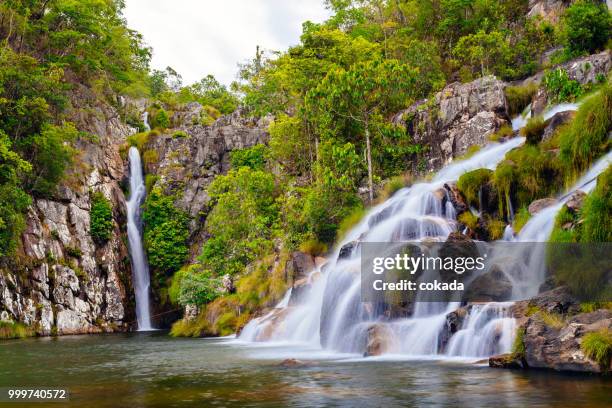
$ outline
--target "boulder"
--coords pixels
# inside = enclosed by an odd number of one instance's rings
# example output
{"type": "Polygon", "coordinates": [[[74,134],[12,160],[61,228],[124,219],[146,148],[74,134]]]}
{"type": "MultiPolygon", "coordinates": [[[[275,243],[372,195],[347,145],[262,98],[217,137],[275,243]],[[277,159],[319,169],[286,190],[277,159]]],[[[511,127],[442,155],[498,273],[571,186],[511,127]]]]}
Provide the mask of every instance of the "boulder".
{"type": "Polygon", "coordinates": [[[297,280],[308,277],[306,276],[315,269],[315,258],[311,255],[300,251],[296,251],[292,253],[290,263],[291,261],[291,269],[293,278],[297,280]]]}
{"type": "Polygon", "coordinates": [[[457,215],[462,213],[468,210],[469,208],[463,197],[463,196],[457,187],[457,184],[453,182],[449,182],[444,184],[444,188],[447,192],[446,196],[452,205],[457,215]]]}
{"type": "Polygon", "coordinates": [[[340,252],[339,250],[338,260],[351,258],[350,257],[353,251],[358,244],[358,242],[357,241],[353,241],[348,243],[341,247],[340,252]]]}
{"type": "Polygon", "coordinates": [[[530,368],[546,368],[561,371],[571,371],[600,373],[610,367],[600,367],[598,363],[588,358],[581,349],[580,345],[585,334],[603,329],[612,330],[612,310],[599,310],[591,313],[578,314],[565,320],[560,327],[550,325],[537,313],[529,317],[525,325],[525,332],[523,339],[525,350],[524,360],[530,368]]]}
{"type": "Polygon", "coordinates": [[[470,283],[465,292],[463,300],[470,302],[499,302],[509,300],[512,294],[512,283],[499,267],[494,265],[491,270],[477,277],[470,283]]]}
{"type": "Polygon", "coordinates": [[[542,140],[543,141],[551,140],[555,132],[559,127],[565,124],[570,122],[575,116],[575,111],[565,111],[557,113],[551,118],[546,122],[546,126],[543,133],[542,140]]]}
{"type": "Polygon", "coordinates": [[[539,199],[534,201],[528,206],[528,210],[531,215],[535,215],[537,213],[541,211],[545,208],[549,207],[557,203],[557,200],[554,198],[542,198],[544,199],[539,199]]]}
{"type": "Polygon", "coordinates": [[[388,326],[382,323],[376,323],[369,327],[367,331],[366,350],[363,356],[378,356],[395,350],[397,346],[397,340],[394,333],[388,326]]]}
{"type": "Polygon", "coordinates": [[[531,18],[540,17],[544,21],[554,24],[559,23],[561,17],[566,8],[570,3],[566,0],[529,0],[529,11],[527,16],[531,18]]]}

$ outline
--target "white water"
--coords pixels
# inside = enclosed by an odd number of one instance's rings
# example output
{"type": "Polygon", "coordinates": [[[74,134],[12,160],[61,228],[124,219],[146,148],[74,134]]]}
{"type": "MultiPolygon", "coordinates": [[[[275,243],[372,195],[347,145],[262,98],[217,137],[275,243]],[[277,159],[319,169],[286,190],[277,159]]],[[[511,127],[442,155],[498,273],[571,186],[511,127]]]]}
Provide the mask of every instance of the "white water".
{"type": "MultiPolygon", "coordinates": [[[[374,306],[361,302],[360,258],[357,250],[353,249],[349,256],[339,260],[340,248],[354,241],[367,242],[419,241],[424,239],[444,241],[449,233],[458,230],[454,209],[448,201],[445,207],[436,195],[446,182],[455,181],[465,172],[480,168],[494,169],[503,159],[507,152],[523,143],[524,139],[516,137],[502,144],[492,143],[469,159],[451,164],[441,170],[431,182],[417,184],[399,191],[387,201],[371,209],[367,215],[336,248],[323,272],[313,271],[320,276],[300,304],[282,309],[281,324],[275,321],[279,316],[279,309],[266,316],[249,322],[240,335],[242,341],[267,341],[302,344],[315,348],[320,347],[334,352],[349,353],[363,353],[367,337],[367,330],[374,324],[385,326],[387,345],[386,353],[425,357],[438,356],[483,357],[510,351],[515,331],[515,321],[510,315],[511,302],[469,306],[460,328],[445,345],[441,345],[448,314],[460,307],[459,303],[415,302],[412,317],[392,320],[382,318],[384,311],[374,310],[374,306]]],[[[550,235],[556,214],[561,203],[534,216],[515,239],[510,228],[505,231],[504,240],[535,241],[546,242],[550,235]]],[[[523,282],[513,281],[513,296],[536,292],[543,280],[543,276],[532,276],[523,282]]],[[[543,115],[546,120],[558,112],[577,109],[575,104],[564,104],[552,108],[543,115]]],[[[589,180],[605,168],[605,164],[597,163],[583,180],[589,180]]],[[[535,262],[543,262],[543,256],[529,256],[535,262]]],[[[576,185],[584,189],[583,182],[576,185]]],[[[281,305],[289,304],[288,300],[281,305]]]]}
{"type": "Polygon", "coordinates": [[[136,147],[130,147],[129,152],[130,178],[130,197],[127,203],[127,229],[131,262],[133,275],[133,283],[136,301],[136,312],[139,331],[152,330],[149,307],[149,297],[150,279],[148,266],[142,243],[142,223],[140,215],[141,209],[146,193],[141,160],[139,152],[136,147]]]}

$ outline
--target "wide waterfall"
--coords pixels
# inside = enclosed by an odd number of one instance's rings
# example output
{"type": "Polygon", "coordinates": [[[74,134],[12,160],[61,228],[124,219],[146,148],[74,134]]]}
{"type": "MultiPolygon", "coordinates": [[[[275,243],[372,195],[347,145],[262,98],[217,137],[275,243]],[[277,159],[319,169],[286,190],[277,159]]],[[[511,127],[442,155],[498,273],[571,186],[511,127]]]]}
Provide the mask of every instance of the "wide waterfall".
{"type": "MultiPolygon", "coordinates": [[[[510,312],[513,301],[463,306],[464,316],[458,330],[448,338],[447,317],[461,306],[459,302],[415,302],[411,317],[391,319],[384,318],[361,300],[361,286],[359,246],[354,242],[443,241],[458,228],[455,211],[449,200],[439,200],[440,194],[448,194],[443,187],[445,183],[456,181],[465,172],[481,168],[494,169],[509,151],[523,144],[524,138],[516,137],[504,143],[491,143],[469,159],[452,163],[441,170],[431,182],[418,183],[399,191],[385,202],[371,209],[368,214],[336,247],[327,264],[312,271],[310,275],[311,287],[297,305],[288,306],[290,293],[270,314],[249,322],[240,335],[240,341],[266,341],[301,344],[337,352],[364,353],[369,330],[378,325],[386,340],[386,353],[416,356],[483,357],[510,351],[516,329],[515,321],[510,312]]],[[[545,242],[549,239],[556,215],[571,192],[580,189],[587,192],[593,188],[595,179],[612,160],[609,154],[591,168],[589,172],[562,196],[557,203],[535,215],[523,228],[519,236],[514,236],[510,225],[506,229],[503,241],[545,242]]],[[[525,278],[511,270],[502,270],[512,283],[512,299],[522,299],[536,294],[544,279],[544,255],[522,253],[515,255],[543,265],[526,265],[542,273],[525,278]]],[[[564,104],[550,108],[543,116],[548,119],[557,112],[577,109],[576,105],[564,104]]],[[[517,245],[517,251],[533,251],[541,246],[517,245]]],[[[496,243],[491,243],[494,260],[496,243]]]]}
{"type": "Polygon", "coordinates": [[[127,203],[127,229],[131,262],[133,275],[133,284],[135,292],[136,304],[136,311],[138,326],[138,330],[152,330],[149,306],[149,299],[150,279],[148,266],[142,242],[142,222],[140,214],[141,210],[141,206],[144,200],[146,193],[141,160],[139,152],[136,147],[130,147],[129,152],[130,176],[130,197],[127,203]]]}

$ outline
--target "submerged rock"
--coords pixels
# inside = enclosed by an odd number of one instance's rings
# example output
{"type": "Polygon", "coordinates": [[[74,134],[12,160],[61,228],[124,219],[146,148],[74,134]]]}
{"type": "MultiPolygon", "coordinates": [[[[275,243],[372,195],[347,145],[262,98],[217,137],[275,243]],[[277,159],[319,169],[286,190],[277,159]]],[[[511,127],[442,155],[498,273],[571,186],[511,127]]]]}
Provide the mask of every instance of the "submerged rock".
{"type": "Polygon", "coordinates": [[[287,368],[293,368],[308,367],[313,365],[313,362],[308,361],[304,361],[293,358],[283,360],[279,365],[282,367],[287,368]]]}

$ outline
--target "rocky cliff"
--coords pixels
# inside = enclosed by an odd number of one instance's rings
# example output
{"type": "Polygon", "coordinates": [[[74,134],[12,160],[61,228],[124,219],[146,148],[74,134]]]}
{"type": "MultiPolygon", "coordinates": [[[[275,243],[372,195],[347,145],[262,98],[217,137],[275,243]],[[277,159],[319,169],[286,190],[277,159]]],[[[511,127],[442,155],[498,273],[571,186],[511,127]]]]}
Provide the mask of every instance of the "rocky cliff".
{"type": "Polygon", "coordinates": [[[95,99],[89,90],[83,87],[72,93],[72,106],[89,108],[72,110],[71,119],[80,131],[86,132],[91,136],[77,141],[77,154],[74,167],[52,197],[35,199],[29,210],[19,252],[0,273],[0,319],[25,323],[39,335],[86,333],[126,329],[134,314],[131,306],[130,272],[128,252],[122,231],[125,223],[125,197],[120,185],[125,173],[126,164],[119,154],[119,147],[134,130],[122,122],[116,109],[95,99]],[[113,233],[111,239],[103,245],[95,244],[90,234],[91,195],[95,192],[102,193],[113,205],[113,233]]]}

